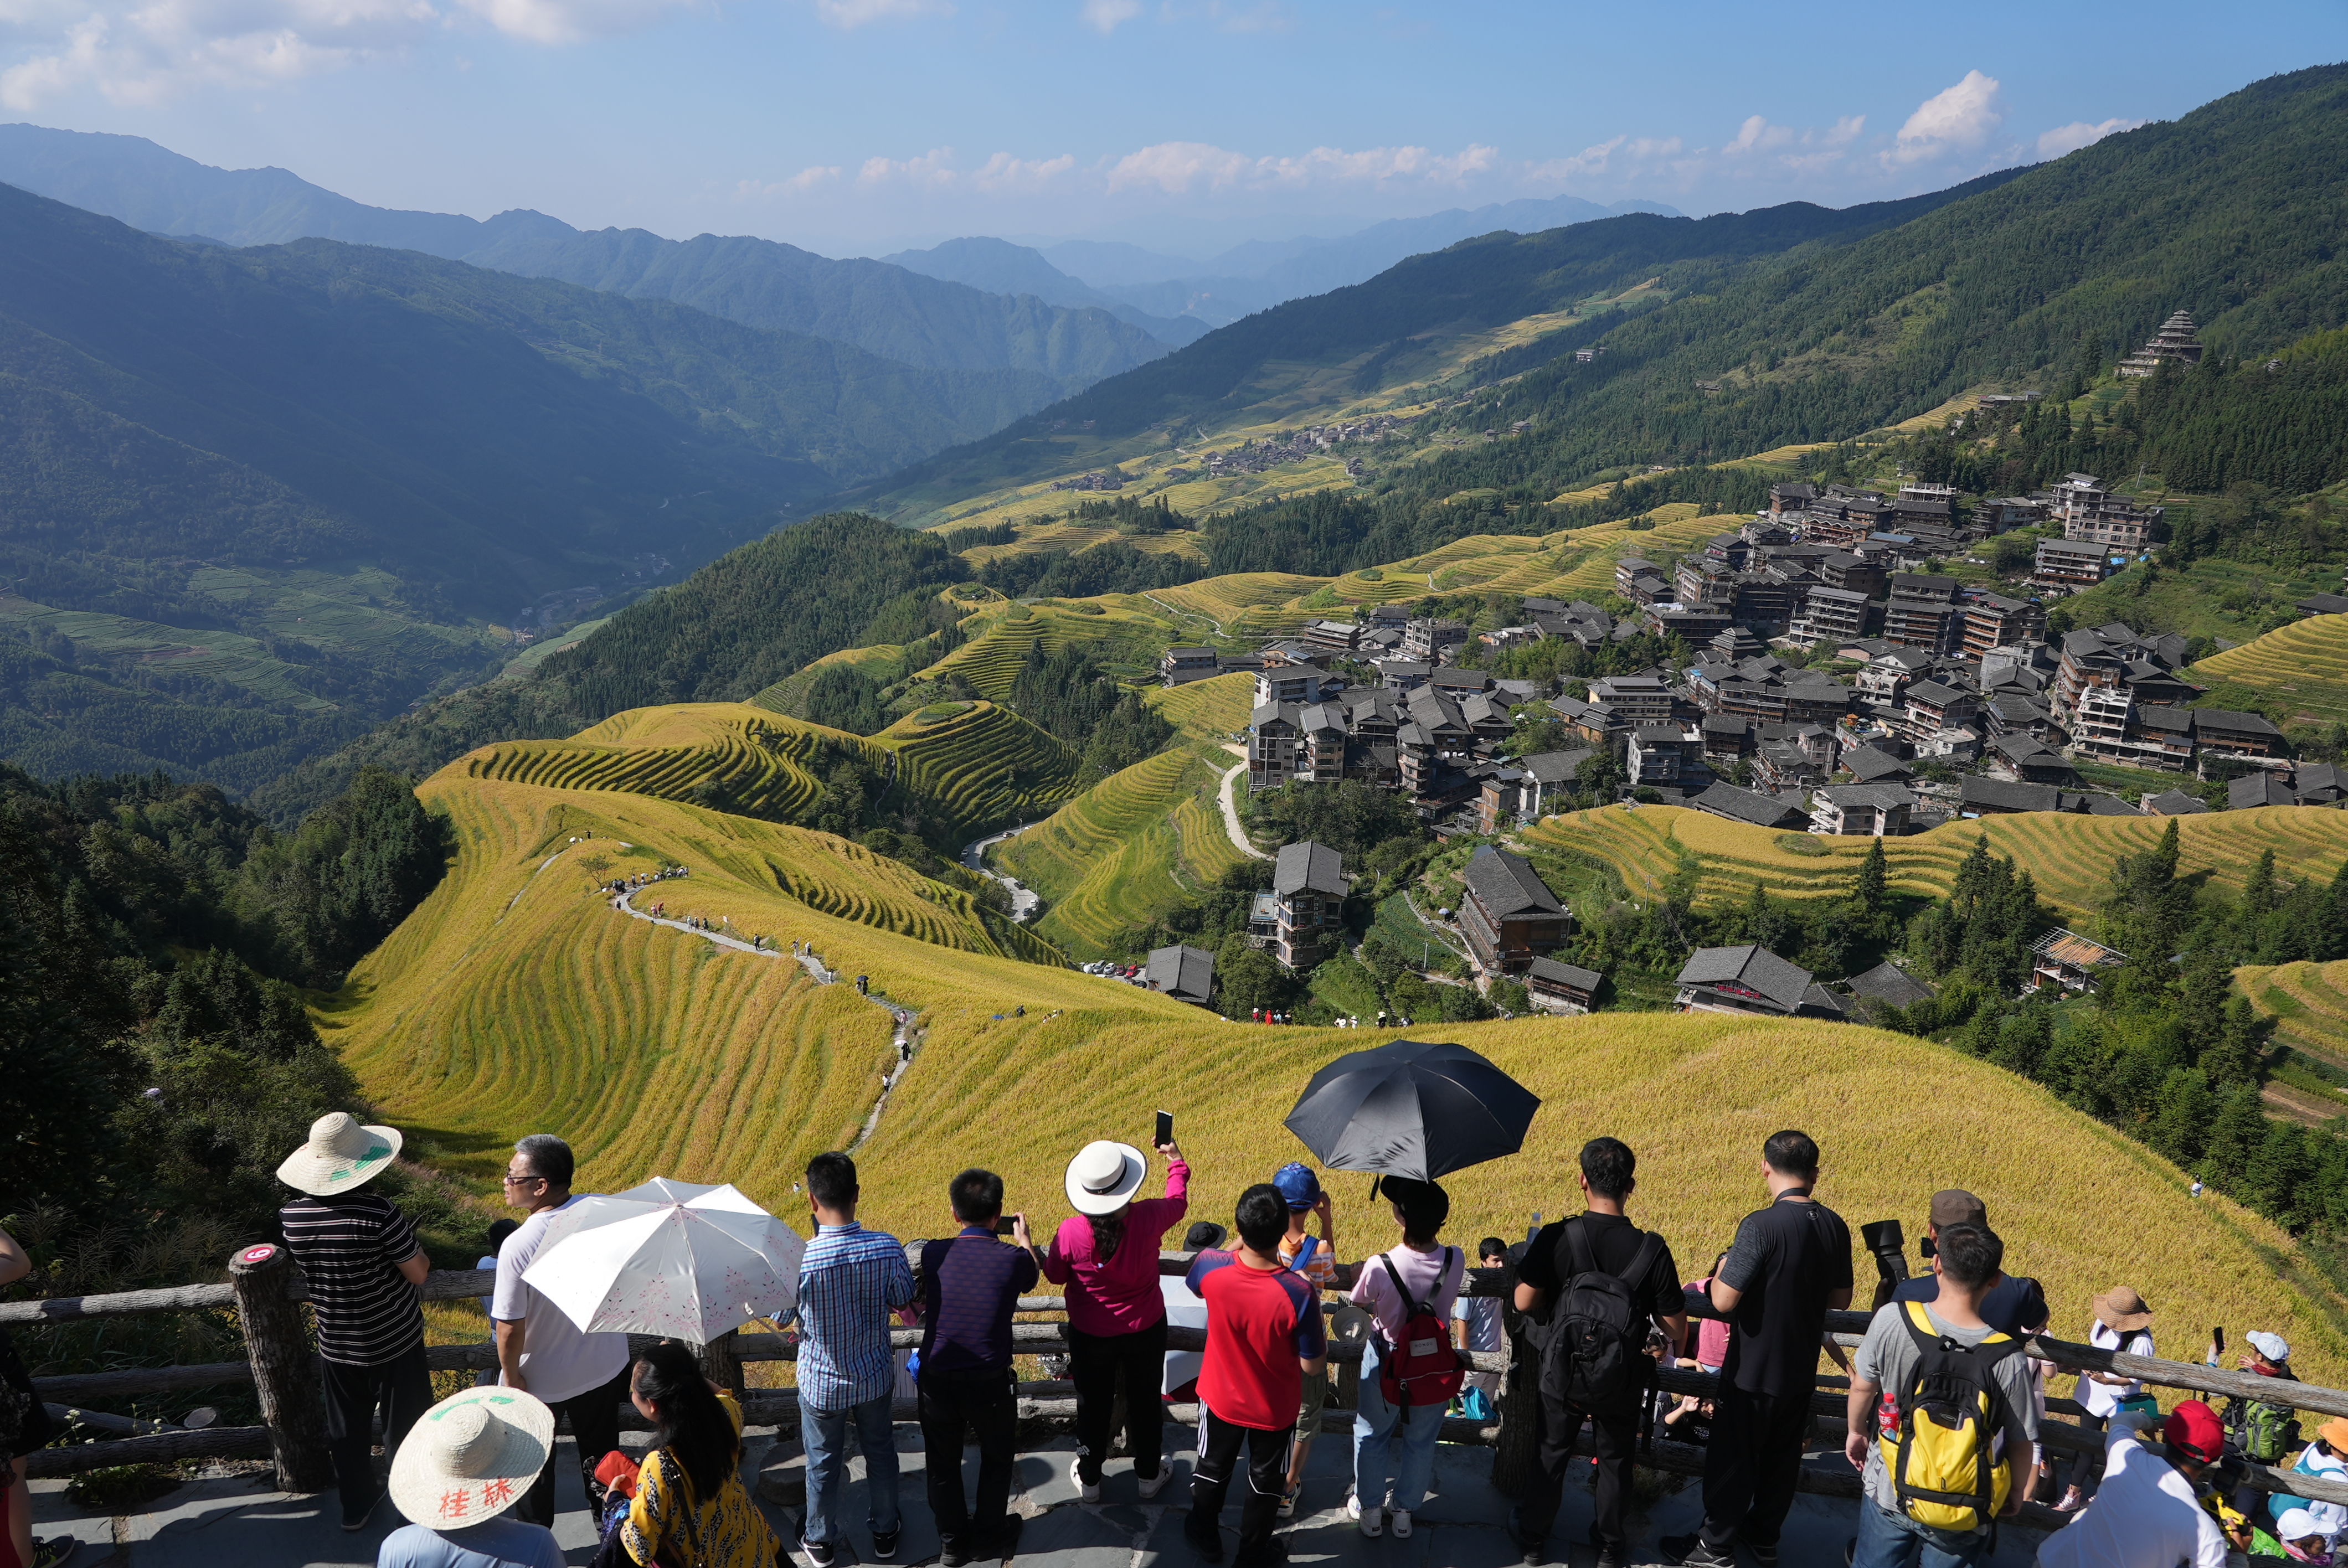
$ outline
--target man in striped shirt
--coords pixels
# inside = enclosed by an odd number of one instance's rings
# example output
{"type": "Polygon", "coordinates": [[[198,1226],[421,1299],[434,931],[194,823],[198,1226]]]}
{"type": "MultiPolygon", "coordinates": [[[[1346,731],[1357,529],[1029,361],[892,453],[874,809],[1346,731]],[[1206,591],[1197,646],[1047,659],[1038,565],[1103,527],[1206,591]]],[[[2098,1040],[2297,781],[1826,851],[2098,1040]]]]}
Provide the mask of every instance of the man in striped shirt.
{"type": "Polygon", "coordinates": [[[313,1307],[324,1372],[329,1443],[345,1532],[363,1529],[384,1494],[371,1463],[373,1419],[381,1407],[386,1460],[433,1401],[426,1357],[418,1291],[430,1266],[407,1217],[380,1193],[359,1189],[393,1162],[402,1136],[391,1127],[364,1126],[345,1112],[334,1112],[314,1122],[309,1141],[280,1165],[279,1179],[305,1194],[282,1206],[279,1218],[285,1245],[302,1268],[313,1307]]]}
{"type": "Polygon", "coordinates": [[[865,1458],[874,1558],[893,1560],[900,1533],[899,1469],[891,1425],[895,1368],[890,1339],[891,1313],[913,1303],[917,1288],[901,1244],[893,1236],[863,1229],[856,1219],[859,1187],[855,1163],[845,1153],[827,1153],[810,1161],[806,1182],[819,1233],[803,1255],[794,1317],[801,1329],[797,1374],[806,1471],[807,1505],[801,1547],[816,1568],[830,1568],[845,1530],[839,1516],[850,1423],[865,1458]]]}

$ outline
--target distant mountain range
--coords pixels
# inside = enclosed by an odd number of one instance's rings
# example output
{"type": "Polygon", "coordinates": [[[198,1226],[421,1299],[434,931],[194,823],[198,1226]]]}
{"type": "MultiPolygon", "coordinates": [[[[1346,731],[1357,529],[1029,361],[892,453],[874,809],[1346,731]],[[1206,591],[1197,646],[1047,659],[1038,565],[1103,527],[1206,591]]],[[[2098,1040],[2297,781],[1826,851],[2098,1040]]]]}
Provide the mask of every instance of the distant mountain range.
{"type": "Polygon", "coordinates": [[[1135,320],[1189,319],[1217,326],[1296,298],[1364,282],[1412,255],[1445,249],[1459,241],[1496,232],[1532,233],[1635,211],[1677,217],[1676,209],[1640,200],[1603,205],[1563,195],[1547,200],[1522,200],[1384,221],[1342,237],[1246,241],[1202,261],[1160,254],[1123,243],[1078,241],[1028,251],[999,241],[955,241],[929,251],[903,252],[887,260],[932,276],[993,288],[983,277],[1022,278],[1024,291],[1059,303],[1093,302],[1136,312],[1135,320]],[[1013,264],[1002,251],[1021,249],[1030,260],[1013,264]]]}
{"type": "Polygon", "coordinates": [[[368,207],[276,169],[226,170],[201,164],[140,138],[64,131],[23,124],[0,126],[0,181],[152,231],[245,248],[315,238],[410,251],[530,277],[545,277],[641,298],[665,299],[749,325],[825,337],[908,365],[936,370],[1032,372],[1037,379],[1037,405],[1156,357],[1197,334],[1186,323],[1164,339],[1105,307],[1054,305],[1035,296],[1003,294],[869,260],[832,260],[778,241],[709,235],[675,241],[641,230],[580,231],[535,210],[515,210],[488,219],[368,207]]]}

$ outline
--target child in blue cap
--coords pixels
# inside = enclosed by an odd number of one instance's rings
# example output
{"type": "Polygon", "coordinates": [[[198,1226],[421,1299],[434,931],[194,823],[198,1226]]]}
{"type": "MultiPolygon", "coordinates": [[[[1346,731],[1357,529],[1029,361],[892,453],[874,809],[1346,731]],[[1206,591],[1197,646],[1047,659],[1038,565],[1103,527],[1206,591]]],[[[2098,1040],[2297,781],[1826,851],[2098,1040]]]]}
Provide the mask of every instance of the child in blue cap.
{"type": "MultiPolygon", "coordinates": [[[[1272,1180],[1288,1207],[1288,1229],[1278,1248],[1281,1264],[1304,1276],[1317,1293],[1334,1285],[1336,1261],[1332,1204],[1313,1169],[1301,1163],[1290,1163],[1280,1169],[1272,1180]],[[1319,1236],[1306,1235],[1307,1216],[1317,1216],[1319,1236]]],[[[1282,1518],[1292,1517],[1313,1440],[1320,1429],[1328,1384],[1325,1366],[1322,1373],[1305,1378],[1285,1492],[1279,1512],[1282,1518]]]]}

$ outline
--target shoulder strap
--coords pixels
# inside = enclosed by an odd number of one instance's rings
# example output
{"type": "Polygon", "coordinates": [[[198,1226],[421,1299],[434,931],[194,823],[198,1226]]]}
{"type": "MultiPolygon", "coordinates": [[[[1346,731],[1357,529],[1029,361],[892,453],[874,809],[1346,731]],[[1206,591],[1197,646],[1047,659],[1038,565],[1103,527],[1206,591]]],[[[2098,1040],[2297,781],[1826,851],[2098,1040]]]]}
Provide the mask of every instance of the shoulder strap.
{"type": "Polygon", "coordinates": [[[1635,1292],[1659,1259],[1664,1245],[1660,1233],[1643,1233],[1642,1242],[1627,1271],[1621,1276],[1635,1292]]]}
{"type": "Polygon", "coordinates": [[[1406,1286],[1389,1252],[1380,1255],[1380,1259],[1402,1304],[1406,1319],[1418,1315],[1426,1309],[1406,1286]]]}
{"type": "Polygon", "coordinates": [[[1570,1274],[1563,1271],[1560,1285],[1579,1275],[1598,1272],[1593,1250],[1590,1245],[1580,1219],[1567,1221],[1561,1227],[1560,1246],[1564,1249],[1572,1266],[1570,1274]]]}

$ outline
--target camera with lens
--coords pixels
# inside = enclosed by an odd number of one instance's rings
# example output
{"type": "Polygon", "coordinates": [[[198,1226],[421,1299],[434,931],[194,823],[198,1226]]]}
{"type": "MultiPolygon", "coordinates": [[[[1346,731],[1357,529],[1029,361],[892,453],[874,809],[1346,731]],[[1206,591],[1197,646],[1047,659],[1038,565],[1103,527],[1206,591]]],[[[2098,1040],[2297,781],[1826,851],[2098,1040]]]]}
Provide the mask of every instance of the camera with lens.
{"type": "MultiPolygon", "coordinates": [[[[1886,1219],[1862,1225],[1862,1240],[1875,1258],[1879,1276],[1872,1306],[1878,1309],[1891,1300],[1900,1285],[1910,1276],[1904,1251],[1904,1232],[1898,1219],[1886,1219]]],[[[1922,1245],[1926,1255],[1931,1255],[1931,1244],[1928,1235],[1922,1245]]]]}

